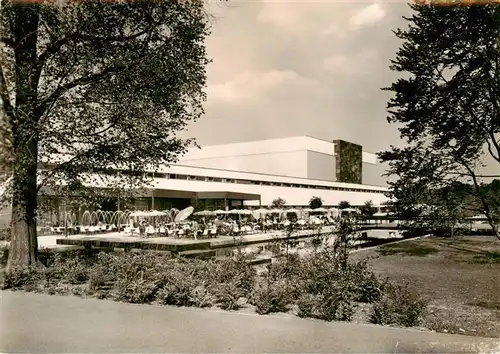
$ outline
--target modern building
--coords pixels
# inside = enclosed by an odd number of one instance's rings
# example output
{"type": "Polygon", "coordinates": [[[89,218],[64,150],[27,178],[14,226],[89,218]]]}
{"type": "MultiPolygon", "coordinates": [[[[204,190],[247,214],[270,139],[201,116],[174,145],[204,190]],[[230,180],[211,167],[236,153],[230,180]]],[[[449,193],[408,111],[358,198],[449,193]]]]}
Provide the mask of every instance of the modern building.
{"type": "MultiPolygon", "coordinates": [[[[192,204],[192,200],[201,200],[206,208],[212,210],[245,207],[271,206],[274,199],[281,198],[285,200],[287,206],[300,207],[307,206],[313,196],[321,197],[324,206],[337,206],[342,201],[347,201],[354,206],[360,206],[370,199],[376,207],[388,200],[386,196],[387,187],[369,183],[376,178],[381,179],[382,171],[375,155],[362,150],[362,146],[340,140],[326,141],[307,136],[220,145],[191,149],[174,165],[161,167],[158,171],[144,171],[154,179],[154,188],[142,191],[134,200],[132,208],[140,210],[149,209],[164,210],[172,208],[182,209],[192,204]]],[[[46,189],[41,198],[49,199],[56,210],[63,208],[63,200],[46,189]]],[[[115,210],[121,206],[118,198],[102,207],[107,210],[115,210]]],[[[105,187],[96,182],[92,187],[105,187]]],[[[74,211],[78,214],[82,211],[74,211]]]]}
{"type": "Polygon", "coordinates": [[[213,209],[247,206],[269,206],[275,198],[283,198],[288,206],[306,206],[313,195],[322,198],[325,206],[336,206],[341,201],[347,201],[354,205],[361,205],[370,199],[377,207],[387,200],[385,194],[388,190],[386,186],[369,185],[369,181],[381,180],[382,171],[375,154],[363,151],[362,146],[341,140],[327,141],[307,136],[210,146],[189,150],[177,164],[161,169],[154,174],[155,188],[149,191],[148,197],[136,199],[136,208],[144,209],[149,208],[163,209],[169,207],[180,207],[189,205],[190,200],[194,198],[205,200],[208,208],[213,209]]]}

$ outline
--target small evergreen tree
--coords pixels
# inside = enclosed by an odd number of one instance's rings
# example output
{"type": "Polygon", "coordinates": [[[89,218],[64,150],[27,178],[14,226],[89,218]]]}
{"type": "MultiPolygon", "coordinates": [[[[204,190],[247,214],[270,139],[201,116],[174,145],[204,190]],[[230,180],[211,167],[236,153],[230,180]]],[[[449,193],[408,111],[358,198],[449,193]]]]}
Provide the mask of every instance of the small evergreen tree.
{"type": "Polygon", "coordinates": [[[319,208],[323,205],[323,201],[320,197],[316,196],[314,196],[310,199],[309,203],[309,207],[312,209],[316,209],[319,208]]]}

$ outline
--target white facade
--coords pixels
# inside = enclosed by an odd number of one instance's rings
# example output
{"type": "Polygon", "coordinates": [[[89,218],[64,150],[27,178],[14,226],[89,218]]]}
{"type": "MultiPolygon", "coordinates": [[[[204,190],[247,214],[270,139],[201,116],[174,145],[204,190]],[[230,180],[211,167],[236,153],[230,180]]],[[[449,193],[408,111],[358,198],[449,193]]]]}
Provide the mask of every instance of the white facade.
{"type": "MultiPolygon", "coordinates": [[[[208,146],[197,149],[189,150],[187,154],[181,158],[180,164],[189,166],[231,170],[245,172],[265,173],[283,176],[320,179],[327,181],[335,181],[335,154],[333,142],[307,136],[294,137],[220,145],[208,146]]],[[[368,152],[363,152],[362,157],[363,165],[377,165],[376,155],[368,152]]],[[[368,179],[366,183],[372,183],[368,179]]]]}
{"type": "MultiPolygon", "coordinates": [[[[257,195],[257,199],[243,201],[243,205],[256,206],[270,206],[275,198],[284,198],[288,206],[307,206],[314,195],[322,198],[324,206],[336,206],[342,201],[346,201],[355,206],[362,205],[370,199],[376,207],[389,200],[384,194],[389,190],[385,187],[363,184],[354,184],[335,182],[335,166],[334,143],[306,136],[283,139],[277,139],[254,142],[212,146],[191,150],[176,164],[162,167],[154,173],[154,190],[150,193],[162,198],[186,198],[187,193],[218,192],[213,195],[226,193],[257,195]]],[[[363,164],[376,165],[375,155],[363,151],[363,164]]],[[[89,186],[107,187],[96,178],[89,186]]],[[[62,161],[70,156],[61,156],[62,161]]],[[[154,171],[144,171],[150,174],[154,171]]],[[[233,198],[239,200],[244,198],[233,198]]]]}
{"type": "Polygon", "coordinates": [[[311,197],[317,196],[323,199],[324,205],[331,206],[338,205],[340,201],[348,201],[353,205],[361,205],[370,199],[377,207],[389,199],[383,194],[388,191],[385,187],[361,185],[291,177],[223,170],[200,168],[178,165],[174,165],[160,170],[155,180],[156,188],[164,190],[176,190],[181,191],[186,190],[198,192],[206,192],[225,191],[239,193],[260,194],[260,200],[244,201],[245,205],[259,206],[257,205],[270,206],[273,200],[279,197],[286,200],[287,205],[294,206],[307,206],[311,197]]]}

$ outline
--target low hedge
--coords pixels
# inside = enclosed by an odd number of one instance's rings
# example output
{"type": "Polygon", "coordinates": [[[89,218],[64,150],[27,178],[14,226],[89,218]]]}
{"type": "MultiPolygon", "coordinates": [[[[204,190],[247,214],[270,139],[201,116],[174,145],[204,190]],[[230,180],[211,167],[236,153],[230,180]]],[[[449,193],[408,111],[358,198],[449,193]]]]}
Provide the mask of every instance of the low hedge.
{"type": "Polygon", "coordinates": [[[323,250],[301,258],[295,255],[285,255],[267,267],[266,271],[259,275],[253,267],[248,264],[248,257],[239,252],[234,258],[220,261],[189,259],[149,252],[133,253],[100,253],[92,256],[82,251],[74,251],[64,255],[56,254],[44,265],[27,268],[15,268],[4,274],[3,289],[7,288],[56,294],[82,295],[133,303],[156,303],[165,305],[207,307],[216,306],[228,310],[235,310],[248,301],[259,314],[293,311],[299,316],[328,320],[350,321],[359,303],[373,303],[369,321],[374,323],[413,326],[417,325],[425,309],[425,304],[416,293],[405,286],[400,286],[378,279],[365,262],[342,262],[334,250],[327,247],[323,250]]]}

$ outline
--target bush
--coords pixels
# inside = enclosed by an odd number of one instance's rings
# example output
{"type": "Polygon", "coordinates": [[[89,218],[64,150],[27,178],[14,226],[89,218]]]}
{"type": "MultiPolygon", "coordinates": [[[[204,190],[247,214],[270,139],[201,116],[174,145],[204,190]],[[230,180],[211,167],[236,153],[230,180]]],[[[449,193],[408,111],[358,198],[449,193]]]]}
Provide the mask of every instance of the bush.
{"type": "Polygon", "coordinates": [[[426,308],[426,303],[419,297],[418,293],[409,289],[407,285],[394,285],[388,282],[383,289],[383,293],[380,299],[374,303],[370,317],[370,322],[377,324],[394,324],[409,327],[418,325],[423,314],[426,308]]]}
{"type": "Polygon", "coordinates": [[[216,290],[219,284],[232,284],[231,286],[238,290],[238,297],[248,297],[252,291],[255,285],[256,275],[256,270],[247,262],[248,256],[242,253],[238,253],[234,259],[226,259],[215,263],[211,263],[210,270],[207,275],[208,279],[214,286],[216,290]]]}
{"type": "Polygon", "coordinates": [[[286,312],[289,304],[293,303],[293,298],[291,295],[290,289],[284,281],[272,281],[267,277],[263,282],[256,287],[251,297],[251,303],[256,306],[256,312],[259,314],[266,314],[278,312],[286,312]]]}
{"type": "Polygon", "coordinates": [[[192,306],[193,304],[192,298],[195,293],[195,290],[200,284],[196,276],[196,272],[189,268],[189,264],[186,265],[182,263],[173,263],[171,268],[164,271],[161,275],[161,286],[156,297],[160,304],[180,306],[192,306]]]}
{"type": "Polygon", "coordinates": [[[350,321],[354,312],[354,305],[350,297],[351,294],[343,289],[336,289],[334,288],[322,297],[322,301],[321,305],[318,310],[319,314],[317,318],[322,319],[328,321],[350,321]]]}
{"type": "Polygon", "coordinates": [[[203,308],[204,307],[209,307],[213,306],[214,302],[215,302],[214,297],[208,290],[204,284],[196,286],[194,289],[191,290],[189,297],[189,304],[192,304],[192,306],[203,308]]]}
{"type": "Polygon", "coordinates": [[[360,262],[349,266],[350,268],[350,276],[354,284],[355,290],[354,288],[355,294],[354,300],[358,302],[367,303],[371,303],[376,301],[380,299],[382,293],[382,289],[384,285],[378,278],[373,271],[369,269],[367,264],[364,260],[360,262]]]}
{"type": "Polygon", "coordinates": [[[56,253],[53,258],[49,268],[50,278],[70,284],[81,284],[85,282],[89,279],[89,271],[90,265],[87,258],[83,257],[77,253],[63,256],[62,254],[56,253]]]}
{"type": "Polygon", "coordinates": [[[46,279],[46,268],[42,265],[37,265],[29,267],[14,267],[4,273],[4,277],[2,285],[2,289],[24,289],[29,291],[33,291],[40,283],[44,283],[46,279]]]}
{"type": "Polygon", "coordinates": [[[297,316],[305,318],[320,318],[320,308],[324,298],[320,295],[316,295],[308,293],[303,293],[305,294],[301,294],[297,301],[297,305],[298,311],[297,316]]]}
{"type": "Polygon", "coordinates": [[[220,308],[227,310],[236,310],[239,308],[238,301],[241,296],[242,298],[242,291],[239,287],[236,281],[232,281],[228,283],[213,284],[212,291],[220,308]]]}
{"type": "Polygon", "coordinates": [[[128,302],[133,303],[147,303],[151,302],[154,298],[158,289],[158,282],[150,279],[139,278],[131,281],[123,279],[119,280],[116,285],[117,291],[116,295],[119,300],[128,302]]]}

